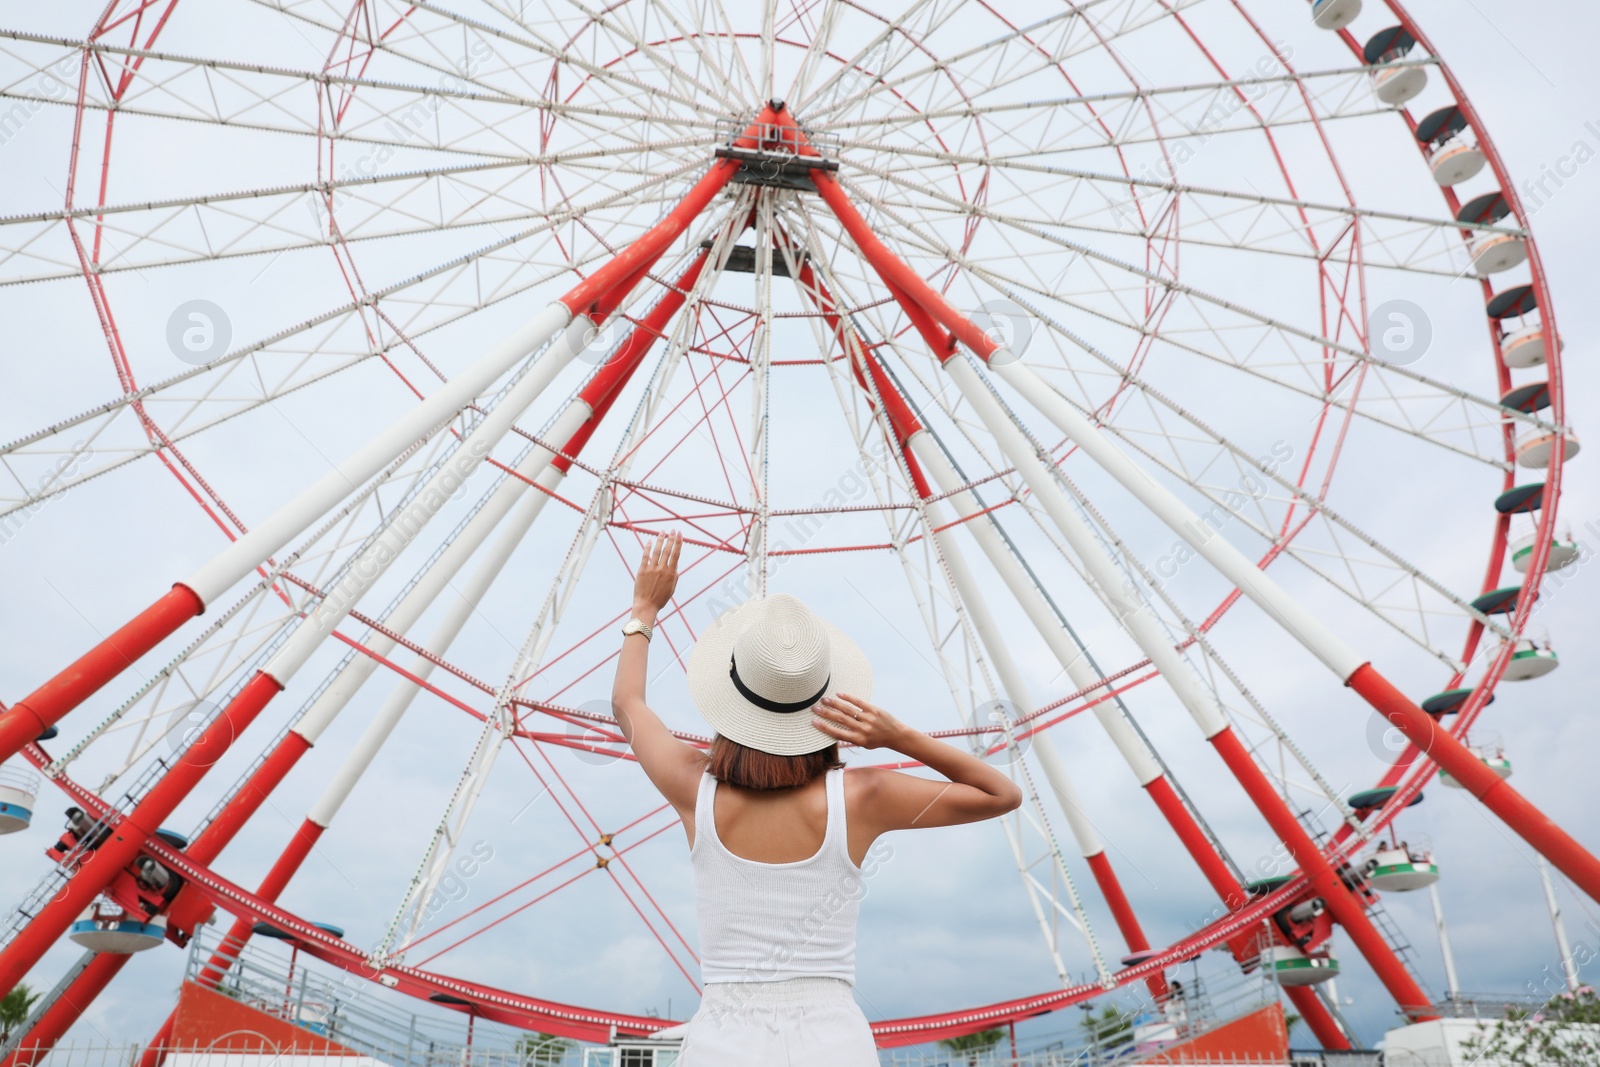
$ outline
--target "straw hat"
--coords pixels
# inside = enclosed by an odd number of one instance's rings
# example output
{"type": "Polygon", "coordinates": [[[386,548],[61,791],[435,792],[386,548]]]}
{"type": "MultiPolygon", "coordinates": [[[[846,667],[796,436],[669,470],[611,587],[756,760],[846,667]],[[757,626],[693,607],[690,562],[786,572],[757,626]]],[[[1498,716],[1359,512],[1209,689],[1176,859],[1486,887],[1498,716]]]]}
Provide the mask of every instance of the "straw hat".
{"type": "Polygon", "coordinates": [[[799,755],[822,750],[836,741],[812,725],[810,710],[825,695],[847,692],[865,699],[871,696],[872,681],[870,663],[852,639],[811,612],[801,600],[787,595],[773,595],[745,603],[724,613],[700,638],[690,654],[686,677],[692,698],[705,719],[724,737],[750,748],[776,755],[799,755]]]}

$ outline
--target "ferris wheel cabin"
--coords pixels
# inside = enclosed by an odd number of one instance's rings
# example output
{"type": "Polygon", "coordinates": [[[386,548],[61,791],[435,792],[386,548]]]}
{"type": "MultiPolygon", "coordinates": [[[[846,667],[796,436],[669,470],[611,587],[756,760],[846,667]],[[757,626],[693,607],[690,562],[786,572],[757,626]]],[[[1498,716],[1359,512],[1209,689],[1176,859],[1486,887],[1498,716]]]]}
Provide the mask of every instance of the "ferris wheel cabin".
{"type": "Polygon", "coordinates": [[[72,926],[69,935],[72,941],[94,952],[118,954],[129,954],[146,951],[160,945],[166,938],[166,920],[162,915],[138,916],[106,897],[102,897],[89,907],[72,926]]]}
{"type": "MultiPolygon", "coordinates": [[[[1398,791],[1398,786],[1382,786],[1354,793],[1348,799],[1348,804],[1359,816],[1383,808],[1398,791]]],[[[1412,807],[1421,803],[1424,797],[1423,793],[1419,792],[1408,802],[1407,807],[1412,807]]]]}
{"type": "MultiPolygon", "coordinates": [[[[1512,763],[1506,755],[1502,744],[1497,739],[1470,744],[1469,749],[1491,770],[1504,781],[1512,776],[1512,763]]],[[[1446,771],[1441,770],[1439,776],[1441,784],[1453,788],[1464,788],[1460,782],[1446,771]]]]}
{"type": "Polygon", "coordinates": [[[1496,510],[1502,514],[1531,514],[1542,507],[1545,488],[1545,482],[1519,484],[1497,496],[1495,503],[1496,510]]]}
{"type": "MultiPolygon", "coordinates": [[[[1505,271],[1522,264],[1528,258],[1526,238],[1521,234],[1483,230],[1475,233],[1469,238],[1468,249],[1474,272],[1481,277],[1505,271]]],[[[1497,190],[1477,196],[1465,204],[1455,213],[1458,222],[1479,226],[1493,226],[1500,223],[1512,213],[1504,192],[1497,190]]]]}
{"type": "MultiPolygon", "coordinates": [[[[1429,849],[1413,849],[1404,841],[1382,841],[1361,867],[1362,876],[1375,888],[1381,891],[1410,891],[1426,887],[1439,880],[1439,870],[1429,849]]],[[[1386,786],[1359,792],[1349,797],[1348,802],[1358,815],[1363,817],[1386,806],[1399,790],[1396,786],[1386,786]]],[[[1419,791],[1405,806],[1413,807],[1423,802],[1423,794],[1419,791]]],[[[1454,698],[1454,694],[1470,694],[1470,690],[1458,690],[1446,695],[1454,698]]],[[[1460,710],[1458,704],[1451,710],[1460,710]]]]}
{"type": "Polygon", "coordinates": [[[1352,23],[1362,10],[1362,0],[1312,0],[1311,8],[1313,20],[1317,27],[1327,30],[1339,30],[1352,23]]]}
{"type": "Polygon", "coordinates": [[[1415,136],[1422,146],[1435,181],[1442,187],[1450,187],[1470,179],[1480,172],[1486,163],[1486,156],[1472,134],[1470,126],[1458,105],[1452,104],[1431,113],[1418,123],[1415,136]]]}
{"type": "Polygon", "coordinates": [[[1523,284],[1507,288],[1491,297],[1486,306],[1486,312],[1496,325],[1502,361],[1507,368],[1524,369],[1543,364],[1546,359],[1544,330],[1538,314],[1537,295],[1531,285],[1523,284]]]}
{"type": "Polygon", "coordinates": [[[1559,657],[1550,645],[1548,638],[1535,639],[1523,637],[1516,640],[1514,651],[1503,676],[1504,681],[1523,681],[1537,679],[1554,671],[1559,665],[1559,657]]]}
{"type": "MultiPolygon", "coordinates": [[[[1515,486],[1499,495],[1495,502],[1496,511],[1505,516],[1527,515],[1533,522],[1535,529],[1512,540],[1508,547],[1510,562],[1518,573],[1527,574],[1539,538],[1538,521],[1532,517],[1544,506],[1545,482],[1535,482],[1515,486]]],[[[1541,676],[1555,668],[1556,658],[1547,638],[1540,643],[1521,641],[1505,677],[1511,680],[1524,680],[1541,676]]],[[[1543,570],[1547,573],[1564,568],[1579,560],[1583,548],[1568,534],[1563,536],[1551,536],[1543,570]]],[[[1524,404],[1538,404],[1537,411],[1548,405],[1548,383],[1538,382],[1513,390],[1502,399],[1502,405],[1515,410],[1530,410],[1524,404]]],[[[1565,436],[1572,443],[1566,455],[1576,455],[1576,440],[1570,433],[1565,436]]]]}
{"type": "MultiPolygon", "coordinates": [[[[1581,548],[1577,542],[1569,537],[1552,537],[1549,541],[1549,547],[1544,568],[1546,572],[1561,569],[1578,560],[1581,554],[1581,548]]],[[[1537,535],[1528,535],[1513,542],[1510,547],[1511,558],[1513,566],[1519,573],[1526,573],[1537,541],[1537,535]]]]}
{"type": "Polygon", "coordinates": [[[1396,844],[1383,843],[1365,863],[1363,873],[1369,883],[1378,890],[1405,892],[1425,888],[1439,880],[1439,869],[1430,851],[1410,849],[1404,841],[1396,844]]]}
{"type": "Polygon", "coordinates": [[[40,781],[38,774],[24,768],[7,765],[0,767],[0,834],[8,834],[24,830],[30,825],[40,781]]]}
{"type": "Polygon", "coordinates": [[[1516,444],[1515,452],[1517,465],[1525,468],[1540,469],[1547,467],[1553,450],[1560,446],[1564,461],[1577,456],[1581,446],[1576,433],[1569,429],[1562,433],[1547,432],[1536,428],[1520,437],[1516,444]]]}
{"type": "MultiPolygon", "coordinates": [[[[1423,711],[1435,717],[1459,713],[1474,691],[1472,687],[1460,687],[1440,692],[1423,700],[1420,705],[1423,711]]],[[[1381,792],[1380,789],[1354,795],[1350,799],[1351,805],[1359,810],[1363,805],[1357,803],[1357,798],[1366,798],[1371,793],[1381,792]]],[[[1491,693],[1484,706],[1492,703],[1497,698],[1491,693]]]]}
{"type": "Polygon", "coordinates": [[[1325,949],[1309,953],[1291,945],[1274,945],[1265,950],[1264,957],[1270,965],[1274,979],[1279,985],[1290,988],[1311,986],[1337,978],[1340,972],[1340,965],[1337,957],[1325,949]]]}
{"type": "Polygon", "coordinates": [[[1388,105],[1398,107],[1410,101],[1422,92],[1427,83],[1427,71],[1421,66],[1391,66],[1405,59],[1417,43],[1415,37],[1403,27],[1396,25],[1380,31],[1368,40],[1363,50],[1363,57],[1367,65],[1377,67],[1372,76],[1375,92],[1379,100],[1388,105]]]}
{"type": "Polygon", "coordinates": [[[1514,585],[1498,588],[1481,595],[1470,601],[1473,609],[1485,615],[1512,614],[1516,611],[1523,592],[1523,585],[1514,585]]]}

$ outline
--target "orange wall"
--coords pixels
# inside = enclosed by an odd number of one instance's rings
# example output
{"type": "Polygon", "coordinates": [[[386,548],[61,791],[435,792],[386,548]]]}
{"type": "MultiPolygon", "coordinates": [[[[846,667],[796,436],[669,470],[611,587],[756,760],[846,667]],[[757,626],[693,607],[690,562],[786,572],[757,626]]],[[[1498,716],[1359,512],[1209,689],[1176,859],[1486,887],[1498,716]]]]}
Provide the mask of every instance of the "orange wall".
{"type": "Polygon", "coordinates": [[[1288,1054],[1287,1026],[1281,1005],[1273,1004],[1223,1024],[1186,1041],[1168,1047],[1159,1052],[1138,1062],[1149,1064],[1182,1064],[1230,1058],[1278,1063],[1287,1062],[1288,1054]]]}
{"type": "Polygon", "coordinates": [[[326,1039],[306,1029],[258,1010],[225,995],[185,981],[180,993],[170,1044],[181,1049],[253,1052],[286,1052],[291,1050],[356,1055],[354,1051],[326,1039]]]}

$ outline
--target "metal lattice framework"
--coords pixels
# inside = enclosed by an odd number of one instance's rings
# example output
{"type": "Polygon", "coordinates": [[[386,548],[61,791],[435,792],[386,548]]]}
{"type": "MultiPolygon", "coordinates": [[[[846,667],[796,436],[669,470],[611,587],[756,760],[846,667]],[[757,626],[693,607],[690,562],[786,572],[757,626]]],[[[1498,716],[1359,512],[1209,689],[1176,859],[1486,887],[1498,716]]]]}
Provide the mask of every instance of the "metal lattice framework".
{"type": "MultiPolygon", "coordinates": [[[[670,671],[715,611],[796,580],[892,605],[947,700],[932,730],[1006,762],[1028,800],[1003,828],[1061,987],[1017,1000],[874,1024],[881,1044],[915,1044],[1057,1009],[1135,982],[1162,996],[1164,967],[1215,946],[1253,967],[1270,947],[1317,949],[1337,924],[1411,1018],[1431,1005],[1354,862],[1441,766],[1591,896],[1600,896],[1600,864],[1477,758],[1467,736],[1519,651],[1551,552],[1568,438],[1554,309],[1515,186],[1452,73],[1400,5],[1369,0],[1360,27],[1398,25],[1415,45],[1369,60],[1350,28],[1320,29],[1290,0],[1098,0],[1052,9],[928,0],[885,11],[864,4],[633,0],[614,5],[260,0],[221,6],[114,0],[82,31],[0,29],[0,121],[68,126],[61,207],[0,216],[0,284],[44,302],[87,295],[115,378],[68,376],[38,406],[43,425],[1,447],[0,516],[8,534],[65,493],[147,492],[155,468],[222,550],[85,657],[0,714],[0,755],[21,755],[111,834],[57,856],[0,941],[0,987],[10,988],[101,894],[138,907],[130,865],[145,854],[184,882],[158,909],[175,940],[220,907],[238,945],[266,921],[330,964],[412,995],[465,998],[481,1016],[584,1039],[661,1023],[443,977],[428,964],[566,888],[605,879],[691,986],[695,953],[634,852],[674,825],[662,807],[607,830],[562,768],[577,756],[628,758],[607,708],[584,700],[615,654],[613,603],[641,538],[674,529],[687,540],[684,584],[660,631],[670,671]],[[280,908],[276,902],[419,695],[434,715],[471,717],[471,752],[435,784],[444,802],[379,939],[357,947],[280,908]],[[1073,762],[1055,741],[1083,711],[1094,718],[1224,906],[1198,933],[1154,949],[1119,883],[1073,762]],[[477,810],[511,775],[549,795],[575,834],[573,853],[442,927],[424,921],[477,810]],[[1301,717],[1260,695],[1263,640],[1321,666],[1330,708],[1346,686],[1407,738],[1375,807],[1352,808],[1303,741],[1301,717]],[[224,850],[346,707],[376,689],[382,700],[261,886],[228,881],[224,850]],[[1393,358],[1371,311],[1398,297],[1452,314],[1519,286],[1523,335],[1496,314],[1472,365],[1393,358]],[[264,329],[217,344],[205,310],[164,352],[145,342],[156,302],[205,278],[265,301],[264,329]],[[1251,887],[1200,811],[1215,791],[1241,788],[1287,856],[1281,882],[1251,887]],[[1381,86],[1418,77],[1462,118],[1455,140],[1487,163],[1476,184],[1429,181],[1440,147],[1381,86]],[[1209,781],[1180,784],[1139,723],[1167,703],[1187,712],[1221,760],[1209,781]],[[491,655],[456,642],[484,603],[515,581],[522,629],[491,655]],[[1429,549],[1430,506],[1489,536],[1469,570],[1429,549]],[[291,456],[296,417],[346,426],[344,459],[307,468],[291,456]],[[296,479],[285,504],[260,505],[239,447],[296,479]],[[1545,390],[1516,399],[1512,337],[1542,344],[1545,390]],[[1329,913],[1296,943],[1264,922],[1315,896],[1329,913]],[[1373,660],[1401,679],[1470,693],[1432,714],[1388,682],[1373,660]],[[1533,517],[1519,592],[1501,589],[1515,512],[1533,517]],[[191,797],[211,805],[181,850],[154,833],[191,797]],[[1546,453],[1531,507],[1489,507],[1546,453]],[[176,181],[150,146],[195,160],[176,181]],[[1090,885],[1118,929],[1093,930],[1090,885]]],[[[47,1049],[128,959],[103,953],[24,1039],[47,1049]]],[[[1289,994],[1324,1045],[1349,1046],[1335,1014],[1305,988],[1289,994]]],[[[80,550],[108,552],[115,530],[83,529],[80,550]]]]}

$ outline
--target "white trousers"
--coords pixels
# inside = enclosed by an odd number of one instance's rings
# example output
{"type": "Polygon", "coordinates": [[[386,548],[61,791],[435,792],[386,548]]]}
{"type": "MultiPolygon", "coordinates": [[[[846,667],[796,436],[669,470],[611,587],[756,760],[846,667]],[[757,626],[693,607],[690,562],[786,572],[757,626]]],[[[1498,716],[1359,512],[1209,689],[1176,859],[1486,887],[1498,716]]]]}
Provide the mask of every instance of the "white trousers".
{"type": "Polygon", "coordinates": [[[867,1020],[854,999],[851,984],[835,978],[805,977],[773,982],[707,983],[700,1006],[687,1025],[678,1067],[877,1067],[880,1063],[867,1020]]]}

